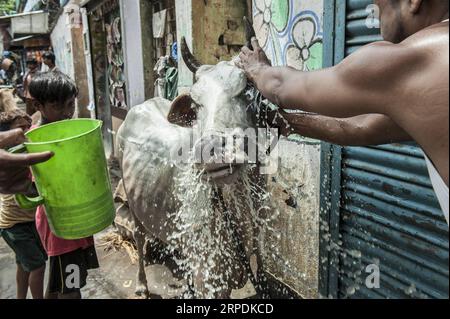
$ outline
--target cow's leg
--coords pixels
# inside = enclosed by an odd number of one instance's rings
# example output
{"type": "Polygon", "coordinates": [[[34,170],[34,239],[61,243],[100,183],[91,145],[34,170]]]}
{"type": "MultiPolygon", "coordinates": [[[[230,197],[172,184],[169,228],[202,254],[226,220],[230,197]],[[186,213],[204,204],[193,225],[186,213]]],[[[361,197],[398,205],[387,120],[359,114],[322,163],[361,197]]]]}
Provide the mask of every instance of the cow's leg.
{"type": "Polygon", "coordinates": [[[261,299],[269,299],[271,298],[269,289],[268,284],[267,276],[266,275],[263,268],[263,264],[262,255],[259,249],[258,249],[256,253],[257,261],[257,267],[256,280],[255,289],[261,299]]]}
{"type": "MultiPolygon", "coordinates": [[[[230,299],[232,288],[228,285],[226,286],[218,280],[214,279],[220,277],[228,277],[228,273],[232,271],[223,265],[230,261],[226,260],[222,260],[223,264],[219,266],[211,267],[204,264],[200,265],[197,273],[190,278],[190,288],[195,299],[230,299]],[[215,287],[213,292],[211,291],[211,287],[215,287]],[[208,277],[203,276],[206,273],[208,273],[208,277]]],[[[216,263],[221,262],[221,259],[216,259],[216,263]]],[[[225,278],[227,282],[229,278],[225,278]]]]}
{"type": "Polygon", "coordinates": [[[133,233],[137,248],[138,254],[138,269],[136,281],[136,286],[135,295],[147,298],[149,297],[149,293],[146,275],[145,270],[145,251],[144,251],[146,239],[145,235],[146,231],[144,227],[136,217],[134,213],[132,213],[133,217],[135,221],[135,228],[133,233]]]}

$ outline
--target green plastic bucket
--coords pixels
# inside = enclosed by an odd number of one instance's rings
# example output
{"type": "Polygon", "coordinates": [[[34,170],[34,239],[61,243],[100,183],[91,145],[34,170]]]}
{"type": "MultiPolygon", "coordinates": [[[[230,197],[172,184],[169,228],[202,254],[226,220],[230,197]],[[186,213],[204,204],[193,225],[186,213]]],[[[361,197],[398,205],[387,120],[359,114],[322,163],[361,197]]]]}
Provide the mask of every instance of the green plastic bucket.
{"type": "Polygon", "coordinates": [[[49,161],[33,166],[32,171],[40,197],[32,199],[21,195],[16,196],[17,203],[23,208],[28,209],[44,204],[52,232],[58,237],[71,240],[85,238],[100,232],[112,224],[115,217],[115,209],[112,192],[103,145],[101,132],[102,122],[97,120],[85,119],[78,119],[53,123],[40,127],[27,133],[28,142],[24,144],[27,152],[32,153],[51,151],[55,154],[49,161]]]}

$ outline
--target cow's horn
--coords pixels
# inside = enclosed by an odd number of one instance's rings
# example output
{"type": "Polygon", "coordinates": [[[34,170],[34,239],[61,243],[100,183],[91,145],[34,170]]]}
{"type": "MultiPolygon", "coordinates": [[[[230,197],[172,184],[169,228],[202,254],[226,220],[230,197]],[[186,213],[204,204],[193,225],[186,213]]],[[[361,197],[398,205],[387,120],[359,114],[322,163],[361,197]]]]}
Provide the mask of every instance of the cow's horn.
{"type": "Polygon", "coordinates": [[[246,17],[244,17],[245,30],[246,42],[246,46],[251,49],[253,50],[252,44],[251,41],[253,37],[256,37],[256,33],[252,24],[248,18],[246,17]]]}
{"type": "Polygon", "coordinates": [[[185,37],[181,37],[181,52],[184,62],[191,72],[196,73],[198,70],[202,65],[194,56],[191,52],[186,42],[186,41],[185,37]]]}

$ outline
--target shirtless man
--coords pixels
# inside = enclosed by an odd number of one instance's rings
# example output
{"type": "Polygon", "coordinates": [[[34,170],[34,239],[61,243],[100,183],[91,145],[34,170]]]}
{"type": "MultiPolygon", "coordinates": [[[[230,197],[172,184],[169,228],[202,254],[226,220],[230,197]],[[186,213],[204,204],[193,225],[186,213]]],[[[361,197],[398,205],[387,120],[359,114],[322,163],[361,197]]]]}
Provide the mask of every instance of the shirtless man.
{"type": "Polygon", "coordinates": [[[385,41],[365,46],[334,67],[314,72],[305,73],[286,67],[271,67],[270,62],[255,38],[252,42],[253,51],[246,47],[242,48],[240,66],[265,97],[283,109],[296,109],[319,114],[315,115],[279,113],[291,124],[289,129],[281,121],[277,121],[285,135],[295,133],[341,145],[363,146],[415,140],[421,146],[426,156],[433,185],[448,222],[449,216],[449,25],[449,2],[440,0],[374,0],[380,9],[381,31],[385,41]]]}

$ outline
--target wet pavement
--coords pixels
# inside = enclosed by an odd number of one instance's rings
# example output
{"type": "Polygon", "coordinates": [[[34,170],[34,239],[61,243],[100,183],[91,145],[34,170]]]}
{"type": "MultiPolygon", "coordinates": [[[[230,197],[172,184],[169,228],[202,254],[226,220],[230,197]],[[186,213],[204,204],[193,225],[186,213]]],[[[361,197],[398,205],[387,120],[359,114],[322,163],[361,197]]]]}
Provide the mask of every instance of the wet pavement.
{"type": "MultiPolygon", "coordinates": [[[[132,263],[130,258],[125,250],[114,251],[116,250],[105,251],[101,244],[101,235],[96,237],[98,259],[100,264],[100,269],[89,271],[89,274],[86,287],[82,289],[83,298],[88,299],[136,299],[134,292],[136,282],[135,278],[137,270],[137,265],[132,263]]],[[[153,298],[161,298],[165,299],[174,298],[180,298],[183,294],[185,286],[183,282],[174,277],[171,270],[167,267],[161,264],[154,264],[146,267],[149,291],[153,298]]],[[[4,240],[0,238],[0,299],[14,299],[16,295],[15,278],[16,267],[14,254],[11,249],[7,246],[4,240]]],[[[243,289],[239,291],[234,291],[232,296],[237,299],[246,298],[254,295],[254,290],[250,283],[243,289]]],[[[48,274],[48,266],[47,269],[45,282],[47,282],[48,274]]],[[[28,298],[31,298],[30,293],[28,298]]]]}

